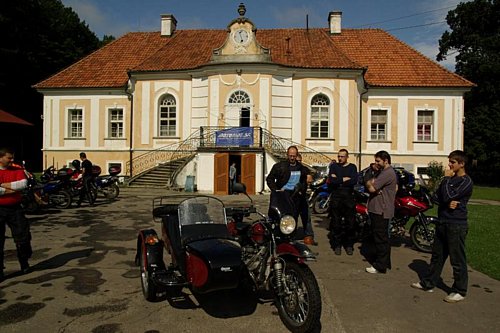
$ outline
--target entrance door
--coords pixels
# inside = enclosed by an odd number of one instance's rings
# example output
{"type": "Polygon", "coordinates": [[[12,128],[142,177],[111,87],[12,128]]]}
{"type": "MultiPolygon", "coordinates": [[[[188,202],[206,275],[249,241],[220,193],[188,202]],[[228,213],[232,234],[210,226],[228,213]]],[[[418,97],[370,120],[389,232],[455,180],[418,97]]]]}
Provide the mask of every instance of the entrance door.
{"type": "Polygon", "coordinates": [[[214,169],[215,173],[214,178],[214,194],[219,195],[225,195],[228,193],[228,189],[229,183],[228,184],[229,176],[229,154],[225,153],[216,153],[214,157],[214,169]]]}
{"type": "Polygon", "coordinates": [[[246,107],[243,107],[241,110],[240,118],[240,122],[239,126],[242,127],[250,127],[250,108],[246,107]]]}
{"type": "Polygon", "coordinates": [[[255,154],[242,154],[241,157],[241,183],[244,183],[246,185],[247,193],[252,195],[255,194],[255,169],[256,165],[255,160],[255,154]]]}

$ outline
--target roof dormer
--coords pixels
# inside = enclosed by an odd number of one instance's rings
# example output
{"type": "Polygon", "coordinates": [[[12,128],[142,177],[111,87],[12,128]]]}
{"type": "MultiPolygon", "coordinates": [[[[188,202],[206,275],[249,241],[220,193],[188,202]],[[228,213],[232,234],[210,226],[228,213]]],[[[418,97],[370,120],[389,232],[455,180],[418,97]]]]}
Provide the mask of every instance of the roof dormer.
{"type": "Polygon", "coordinates": [[[257,30],[252,21],[245,17],[246,9],[244,4],[241,2],[238,8],[239,17],[231,21],[227,27],[227,38],[222,46],[213,50],[212,58],[212,62],[265,62],[270,61],[270,54],[269,49],[263,47],[256,41],[256,34],[257,30]]]}

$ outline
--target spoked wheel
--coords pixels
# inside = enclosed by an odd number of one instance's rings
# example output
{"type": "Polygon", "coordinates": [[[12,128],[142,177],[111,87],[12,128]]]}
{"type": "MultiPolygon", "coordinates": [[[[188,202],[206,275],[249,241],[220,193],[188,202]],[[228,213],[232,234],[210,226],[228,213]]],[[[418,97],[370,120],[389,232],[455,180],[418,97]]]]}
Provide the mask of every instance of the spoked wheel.
{"type": "Polygon", "coordinates": [[[67,191],[63,190],[62,191],[49,195],[49,200],[53,203],[56,208],[60,209],[64,209],[69,208],[72,202],[71,196],[67,191]]]}
{"type": "Polygon", "coordinates": [[[283,274],[284,294],[276,296],[276,304],[280,318],[286,327],[292,332],[296,333],[311,332],[319,324],[322,304],[319,288],[316,280],[310,268],[304,265],[300,265],[294,262],[287,262],[284,268],[283,274]]]}
{"type": "Polygon", "coordinates": [[[428,222],[425,226],[416,219],[410,229],[410,237],[412,242],[419,251],[427,253],[431,253],[434,241],[435,233],[436,223],[434,222],[432,217],[427,217],[428,222]]]}
{"type": "Polygon", "coordinates": [[[102,188],[102,190],[101,190],[105,198],[111,200],[117,198],[119,194],[119,187],[114,182],[113,184],[107,187],[102,188]]]}
{"type": "Polygon", "coordinates": [[[146,299],[151,302],[155,302],[159,300],[158,294],[160,290],[156,284],[152,281],[151,274],[148,269],[146,260],[145,255],[142,251],[139,255],[139,263],[141,275],[141,285],[143,294],[146,299]]]}
{"type": "Polygon", "coordinates": [[[314,213],[319,214],[323,214],[327,212],[328,211],[329,197],[330,196],[316,196],[313,202],[313,209],[314,213]]]}

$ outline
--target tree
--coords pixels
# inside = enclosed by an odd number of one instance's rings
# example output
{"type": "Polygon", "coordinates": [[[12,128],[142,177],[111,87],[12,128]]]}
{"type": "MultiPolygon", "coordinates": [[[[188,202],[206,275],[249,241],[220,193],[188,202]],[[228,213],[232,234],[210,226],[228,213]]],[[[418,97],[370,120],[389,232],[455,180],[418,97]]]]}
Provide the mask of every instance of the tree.
{"type": "Polygon", "coordinates": [[[456,54],[456,73],[477,84],[464,96],[465,102],[465,151],[473,163],[469,172],[477,183],[493,185],[500,185],[500,178],[497,173],[500,168],[500,140],[497,135],[500,128],[500,87],[499,83],[500,71],[500,0],[476,0],[466,3],[461,3],[453,10],[449,12],[446,19],[451,31],[445,31],[439,42],[439,53],[436,57],[438,61],[444,60],[448,55],[456,54]]]}
{"type": "Polygon", "coordinates": [[[105,35],[105,40],[100,41],[85,22],[81,22],[77,14],[70,8],[66,8],[60,0],[16,0],[14,1],[3,1],[0,12],[0,108],[35,124],[35,130],[28,134],[26,146],[32,150],[26,152],[26,156],[15,156],[24,159],[29,160],[36,156],[34,164],[42,159],[40,154],[42,131],[42,96],[31,86],[45,79],[97,49],[115,37],[105,35]]]}

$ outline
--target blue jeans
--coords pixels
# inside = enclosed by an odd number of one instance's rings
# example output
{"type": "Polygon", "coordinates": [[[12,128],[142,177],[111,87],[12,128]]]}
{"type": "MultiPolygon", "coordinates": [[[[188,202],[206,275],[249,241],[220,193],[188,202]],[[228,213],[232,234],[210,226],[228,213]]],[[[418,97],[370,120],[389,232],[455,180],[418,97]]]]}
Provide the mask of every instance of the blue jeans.
{"type": "Polygon", "coordinates": [[[454,283],[451,291],[460,294],[465,297],[467,293],[468,277],[465,247],[466,236],[468,232],[468,226],[462,224],[444,223],[437,226],[435,236],[431,261],[428,275],[422,279],[421,283],[424,288],[429,289],[435,287],[439,282],[444,264],[449,256],[451,265],[453,270],[454,283]]]}

